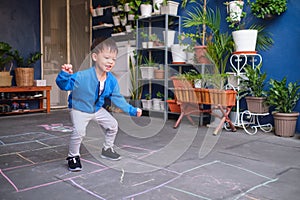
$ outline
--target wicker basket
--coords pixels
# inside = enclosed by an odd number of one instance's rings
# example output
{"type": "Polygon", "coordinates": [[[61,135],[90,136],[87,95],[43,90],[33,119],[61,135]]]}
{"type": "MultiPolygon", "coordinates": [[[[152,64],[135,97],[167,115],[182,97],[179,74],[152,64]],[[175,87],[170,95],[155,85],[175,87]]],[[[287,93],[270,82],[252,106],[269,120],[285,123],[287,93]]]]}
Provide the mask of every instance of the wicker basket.
{"type": "Polygon", "coordinates": [[[17,86],[33,86],[34,84],[34,69],[32,68],[16,68],[15,71],[16,78],[16,82],[17,86]]]}
{"type": "Polygon", "coordinates": [[[0,72],[0,87],[2,87],[11,86],[12,76],[11,77],[10,72],[0,72]]]}

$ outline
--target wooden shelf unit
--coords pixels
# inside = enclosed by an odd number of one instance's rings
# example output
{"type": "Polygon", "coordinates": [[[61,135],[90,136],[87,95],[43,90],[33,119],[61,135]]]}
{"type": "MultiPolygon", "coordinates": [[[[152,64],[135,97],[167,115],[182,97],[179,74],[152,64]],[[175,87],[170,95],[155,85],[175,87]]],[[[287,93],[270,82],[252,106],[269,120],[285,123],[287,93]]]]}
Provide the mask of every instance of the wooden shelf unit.
{"type": "Polygon", "coordinates": [[[41,97],[27,98],[21,98],[13,99],[15,98],[0,99],[0,102],[11,101],[38,101],[39,103],[39,108],[37,109],[33,109],[15,112],[6,112],[0,113],[1,114],[16,114],[27,113],[38,112],[42,112],[47,111],[45,112],[50,113],[50,92],[52,87],[50,86],[24,86],[22,87],[12,86],[10,87],[0,87],[0,93],[25,93],[23,94],[34,92],[43,92],[43,96],[41,97]],[[44,100],[46,100],[46,108],[44,108],[44,100]]]}

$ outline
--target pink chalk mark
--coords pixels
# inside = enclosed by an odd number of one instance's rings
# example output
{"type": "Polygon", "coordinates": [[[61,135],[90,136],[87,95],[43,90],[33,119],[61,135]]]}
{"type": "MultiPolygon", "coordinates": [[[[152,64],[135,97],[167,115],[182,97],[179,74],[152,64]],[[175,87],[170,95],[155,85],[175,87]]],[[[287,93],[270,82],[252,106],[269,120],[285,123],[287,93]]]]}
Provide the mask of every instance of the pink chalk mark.
{"type": "Polygon", "coordinates": [[[17,192],[19,191],[15,184],[12,182],[14,181],[12,181],[3,173],[1,169],[0,168],[0,172],[5,179],[12,185],[17,192]]]}

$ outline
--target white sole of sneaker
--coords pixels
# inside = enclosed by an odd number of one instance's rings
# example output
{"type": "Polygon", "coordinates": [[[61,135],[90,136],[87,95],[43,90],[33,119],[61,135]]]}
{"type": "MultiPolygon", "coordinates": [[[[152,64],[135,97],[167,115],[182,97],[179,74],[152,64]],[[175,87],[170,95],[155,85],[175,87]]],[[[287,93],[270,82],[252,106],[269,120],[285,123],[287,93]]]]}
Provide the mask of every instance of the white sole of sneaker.
{"type": "Polygon", "coordinates": [[[78,172],[82,170],[82,168],[77,168],[73,169],[69,168],[68,167],[69,171],[74,172],[78,172]]]}
{"type": "Polygon", "coordinates": [[[112,160],[113,161],[117,161],[121,159],[121,157],[115,159],[113,158],[108,157],[101,155],[100,157],[104,159],[112,160]]]}

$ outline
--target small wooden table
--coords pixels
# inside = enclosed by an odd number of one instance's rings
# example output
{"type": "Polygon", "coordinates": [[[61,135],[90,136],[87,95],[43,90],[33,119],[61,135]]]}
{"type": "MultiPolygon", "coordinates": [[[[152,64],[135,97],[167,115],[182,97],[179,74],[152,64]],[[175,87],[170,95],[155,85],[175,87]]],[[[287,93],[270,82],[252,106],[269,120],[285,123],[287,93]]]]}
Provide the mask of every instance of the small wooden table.
{"type": "Polygon", "coordinates": [[[214,132],[214,135],[217,135],[222,128],[224,123],[227,122],[233,132],[237,130],[229,118],[229,114],[236,101],[236,91],[232,90],[222,90],[198,88],[192,88],[176,87],[175,85],[175,94],[177,101],[181,108],[181,112],[179,117],[174,126],[176,129],[185,115],[191,123],[195,124],[190,116],[191,114],[208,113],[217,117],[221,119],[220,123],[219,123],[214,132]],[[198,105],[211,105],[211,109],[201,109],[198,105]],[[217,113],[212,112],[213,109],[217,109],[221,111],[221,115],[215,114],[217,113]]]}
{"type": "Polygon", "coordinates": [[[46,110],[47,113],[51,112],[50,111],[50,92],[52,87],[50,86],[24,86],[20,87],[14,86],[10,86],[12,87],[0,87],[0,93],[17,93],[36,92],[45,92],[46,94],[47,95],[39,98],[33,99],[24,98],[26,99],[9,99],[12,100],[35,100],[39,101],[39,109],[36,110],[31,112],[37,112],[46,110]],[[46,109],[44,109],[44,99],[46,99],[46,109]]]}

